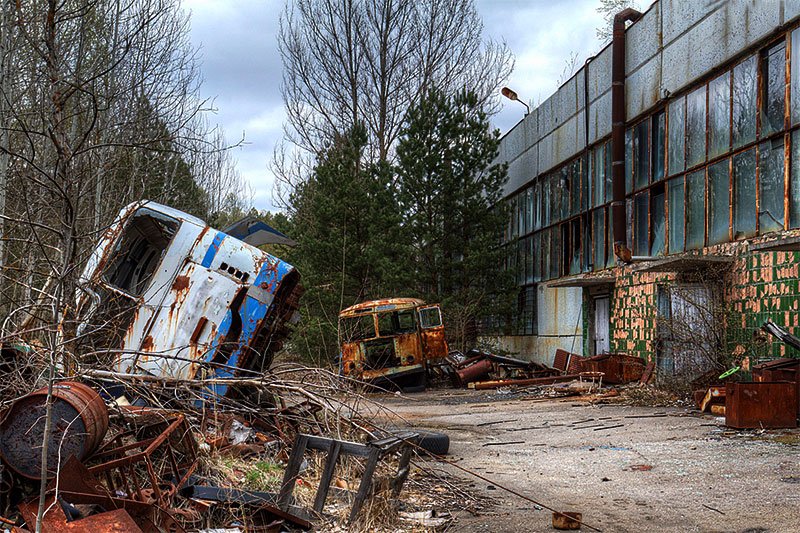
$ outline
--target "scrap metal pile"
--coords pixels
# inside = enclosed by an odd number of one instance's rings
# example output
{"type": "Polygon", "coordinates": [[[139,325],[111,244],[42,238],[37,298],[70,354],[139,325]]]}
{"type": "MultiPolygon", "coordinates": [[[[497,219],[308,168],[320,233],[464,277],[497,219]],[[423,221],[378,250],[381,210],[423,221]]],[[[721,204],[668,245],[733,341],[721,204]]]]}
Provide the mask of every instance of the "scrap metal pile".
{"type": "MultiPolygon", "coordinates": [[[[347,423],[345,417],[324,416],[333,407],[328,399],[294,397],[291,406],[276,394],[273,405],[228,399],[226,408],[209,409],[208,403],[167,401],[155,407],[131,406],[126,398],[139,396],[145,387],[161,398],[176,397],[176,388],[130,383],[120,396],[120,383],[63,381],[53,384],[48,426],[47,386],[14,400],[0,414],[0,456],[3,465],[0,489],[0,520],[7,531],[34,531],[42,494],[45,498],[39,522],[42,532],[183,532],[225,527],[233,531],[309,530],[317,520],[336,521],[325,508],[327,500],[344,499],[350,508],[345,521],[354,523],[367,500],[376,494],[375,473],[391,470],[388,494],[397,497],[409,472],[409,464],[418,435],[409,431],[381,438],[360,430],[357,422],[347,423]],[[252,467],[243,477],[274,470],[269,490],[247,490],[223,471],[231,463],[242,469],[252,467]],[[338,471],[346,461],[356,482],[345,491],[339,486],[346,475],[338,471]],[[342,440],[322,436],[334,430],[342,440]],[[40,491],[42,478],[46,478],[45,491],[40,491]],[[47,457],[44,473],[42,456],[47,457]]],[[[283,386],[294,388],[288,380],[283,386]]]]}
{"type": "Polygon", "coordinates": [[[454,386],[481,390],[512,386],[524,387],[550,385],[575,381],[590,383],[590,388],[599,389],[604,384],[621,384],[636,381],[648,383],[652,377],[653,367],[645,364],[641,358],[620,354],[603,354],[592,357],[584,357],[557,348],[552,367],[543,364],[490,353],[474,349],[464,354],[453,352],[447,358],[445,364],[439,367],[443,373],[449,376],[454,386]]]}
{"type": "MultiPolygon", "coordinates": [[[[713,380],[710,385],[694,390],[695,403],[702,412],[708,412],[725,417],[725,424],[729,427],[739,429],[762,429],[795,428],[800,414],[800,358],[780,358],[751,366],[749,370],[737,366],[713,380]]],[[[793,349],[800,350],[800,338],[794,336],[772,322],[767,320],[761,329],[793,349]]]]}

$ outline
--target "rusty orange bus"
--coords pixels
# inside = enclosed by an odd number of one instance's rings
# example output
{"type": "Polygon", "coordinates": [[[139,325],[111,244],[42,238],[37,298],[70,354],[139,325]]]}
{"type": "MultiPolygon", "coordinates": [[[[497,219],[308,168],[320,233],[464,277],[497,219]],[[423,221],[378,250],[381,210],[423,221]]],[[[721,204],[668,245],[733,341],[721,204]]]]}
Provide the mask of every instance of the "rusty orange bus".
{"type": "Polygon", "coordinates": [[[359,378],[377,385],[395,385],[407,391],[424,389],[426,381],[427,361],[446,357],[448,352],[440,306],[426,304],[423,300],[408,298],[394,298],[363,302],[343,310],[339,316],[339,338],[341,349],[341,371],[343,375],[359,378]]]}

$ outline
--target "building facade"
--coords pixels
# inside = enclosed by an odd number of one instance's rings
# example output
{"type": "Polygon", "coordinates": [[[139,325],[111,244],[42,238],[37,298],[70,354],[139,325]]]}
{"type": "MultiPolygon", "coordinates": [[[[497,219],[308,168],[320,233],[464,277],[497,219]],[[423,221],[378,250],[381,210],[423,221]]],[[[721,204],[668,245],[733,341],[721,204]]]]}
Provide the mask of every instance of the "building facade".
{"type": "Polygon", "coordinates": [[[785,0],[763,1],[716,1],[660,0],[642,14],[634,13],[627,29],[502,138],[499,159],[510,165],[506,196],[513,213],[503,242],[509,249],[508,267],[516,271],[519,290],[517,315],[490,339],[502,348],[544,362],[551,362],[556,347],[587,355],[612,351],[637,355],[656,362],[663,375],[697,372],[717,359],[768,358],[786,355],[786,346],[760,336],[759,327],[768,319],[800,335],[800,295],[798,289],[800,231],[800,2],[785,0]],[[625,51],[614,58],[613,47],[625,51]],[[615,146],[614,121],[619,127],[615,146]]]}

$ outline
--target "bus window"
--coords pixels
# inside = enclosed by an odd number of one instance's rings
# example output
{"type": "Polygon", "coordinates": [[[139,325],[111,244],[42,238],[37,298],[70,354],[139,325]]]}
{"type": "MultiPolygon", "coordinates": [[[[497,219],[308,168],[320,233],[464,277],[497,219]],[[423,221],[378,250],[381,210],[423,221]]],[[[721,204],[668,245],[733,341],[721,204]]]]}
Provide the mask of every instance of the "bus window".
{"type": "Polygon", "coordinates": [[[378,315],[378,325],[379,335],[383,337],[388,336],[397,335],[405,333],[414,332],[416,328],[414,319],[413,310],[403,310],[390,313],[383,313],[378,315]]]}
{"type": "Polygon", "coordinates": [[[341,321],[341,334],[344,342],[352,342],[364,339],[375,337],[375,331],[373,317],[372,315],[362,315],[362,316],[343,318],[341,321]]]}
{"type": "Polygon", "coordinates": [[[421,327],[424,329],[438,327],[442,325],[441,313],[439,307],[428,307],[419,309],[420,321],[421,327]]]}

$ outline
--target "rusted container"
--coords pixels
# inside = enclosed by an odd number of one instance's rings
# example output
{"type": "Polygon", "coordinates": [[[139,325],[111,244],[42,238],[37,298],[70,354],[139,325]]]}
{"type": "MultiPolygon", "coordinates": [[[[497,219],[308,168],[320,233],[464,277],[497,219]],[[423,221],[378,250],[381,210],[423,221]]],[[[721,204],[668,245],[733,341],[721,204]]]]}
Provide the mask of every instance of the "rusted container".
{"type": "MultiPolygon", "coordinates": [[[[97,392],[88,386],[78,382],[61,382],[53,386],[53,398],[51,414],[52,432],[49,441],[47,464],[50,478],[54,475],[59,463],[63,464],[72,454],[81,462],[91,455],[101,443],[108,429],[108,412],[105,404],[97,392]]],[[[0,456],[8,467],[18,474],[29,479],[39,479],[41,474],[41,459],[45,422],[47,391],[44,387],[16,401],[6,413],[0,425],[0,456]]]]}
{"type": "Polygon", "coordinates": [[[584,360],[582,364],[584,371],[604,373],[603,382],[610,384],[620,384],[640,380],[644,370],[644,362],[641,358],[622,354],[601,354],[584,360]]]}
{"type": "Polygon", "coordinates": [[[797,409],[798,397],[795,383],[789,382],[732,382],[727,384],[725,410],[727,426],[740,429],[751,428],[792,428],[797,427],[797,409]]]}
{"type": "Polygon", "coordinates": [[[474,382],[487,375],[492,369],[492,363],[490,359],[486,358],[477,361],[470,365],[457,371],[456,373],[458,382],[461,387],[465,386],[469,383],[474,382]]]}
{"type": "Polygon", "coordinates": [[[754,381],[759,382],[764,382],[787,381],[795,383],[796,391],[798,398],[798,415],[800,415],[800,375],[800,359],[785,358],[775,360],[755,365],[752,370],[754,381]]]}

